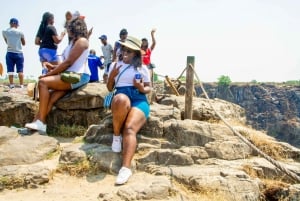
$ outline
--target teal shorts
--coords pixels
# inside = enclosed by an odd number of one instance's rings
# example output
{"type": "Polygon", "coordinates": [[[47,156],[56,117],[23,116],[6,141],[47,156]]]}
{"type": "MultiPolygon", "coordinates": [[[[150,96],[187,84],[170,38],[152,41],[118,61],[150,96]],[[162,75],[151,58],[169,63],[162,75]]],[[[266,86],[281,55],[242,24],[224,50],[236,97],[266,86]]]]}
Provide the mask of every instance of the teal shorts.
{"type": "Polygon", "coordinates": [[[147,120],[150,114],[150,107],[148,103],[147,98],[145,94],[139,92],[138,89],[132,86],[127,86],[125,87],[116,87],[116,94],[122,93],[123,94],[128,95],[126,96],[130,99],[131,105],[131,107],[135,107],[141,110],[144,114],[147,120]]]}
{"type": "Polygon", "coordinates": [[[74,84],[71,84],[72,91],[74,89],[76,89],[88,83],[90,79],[90,75],[86,74],[83,73],[81,76],[81,77],[80,81],[74,84]]]}

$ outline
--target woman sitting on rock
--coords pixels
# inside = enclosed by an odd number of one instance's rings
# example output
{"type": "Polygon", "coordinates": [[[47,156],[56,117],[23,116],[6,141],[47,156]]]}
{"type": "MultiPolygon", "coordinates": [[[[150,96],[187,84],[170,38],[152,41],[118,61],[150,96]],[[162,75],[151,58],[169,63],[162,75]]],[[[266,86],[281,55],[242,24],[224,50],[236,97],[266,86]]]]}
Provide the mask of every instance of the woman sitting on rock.
{"type": "Polygon", "coordinates": [[[50,112],[53,105],[57,100],[63,96],[69,91],[73,89],[76,89],[88,83],[90,76],[90,71],[88,65],[85,65],[89,52],[89,45],[87,27],[85,21],[79,18],[77,18],[72,20],[67,28],[68,34],[72,36],[72,40],[64,51],[63,55],[64,61],[53,68],[53,66],[49,67],[49,68],[53,69],[46,74],[39,77],[38,85],[39,95],[39,109],[37,115],[32,123],[28,123],[24,126],[30,129],[37,130],[41,133],[46,133],[46,115],[50,112]],[[79,82],[72,84],[61,80],[60,73],[67,70],[81,74],[79,82]]]}
{"type": "Polygon", "coordinates": [[[116,94],[113,99],[111,107],[113,120],[113,129],[114,133],[112,145],[112,150],[115,152],[121,152],[123,143],[123,158],[122,167],[120,170],[116,180],[116,184],[123,184],[127,182],[132,173],[130,169],[131,161],[134,155],[136,149],[137,143],[136,137],[137,133],[146,122],[146,121],[149,116],[150,110],[145,93],[146,94],[151,91],[151,82],[149,72],[146,66],[142,65],[141,44],[140,40],[130,36],[123,42],[119,41],[122,46],[121,50],[123,58],[111,67],[108,76],[107,88],[110,92],[115,85],[116,90],[116,94]]]}

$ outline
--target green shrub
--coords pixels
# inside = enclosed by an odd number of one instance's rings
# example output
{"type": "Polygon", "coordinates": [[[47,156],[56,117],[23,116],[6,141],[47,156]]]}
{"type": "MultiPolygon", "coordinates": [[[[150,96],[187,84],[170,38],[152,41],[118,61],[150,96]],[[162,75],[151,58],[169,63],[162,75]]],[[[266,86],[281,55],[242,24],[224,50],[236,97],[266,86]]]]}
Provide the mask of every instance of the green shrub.
{"type": "Polygon", "coordinates": [[[300,86],[300,80],[289,80],[288,82],[287,80],[285,84],[288,85],[296,86],[300,86]]]}
{"type": "Polygon", "coordinates": [[[223,75],[219,77],[218,80],[218,86],[228,87],[231,83],[231,80],[229,76],[227,76],[223,75]]]}

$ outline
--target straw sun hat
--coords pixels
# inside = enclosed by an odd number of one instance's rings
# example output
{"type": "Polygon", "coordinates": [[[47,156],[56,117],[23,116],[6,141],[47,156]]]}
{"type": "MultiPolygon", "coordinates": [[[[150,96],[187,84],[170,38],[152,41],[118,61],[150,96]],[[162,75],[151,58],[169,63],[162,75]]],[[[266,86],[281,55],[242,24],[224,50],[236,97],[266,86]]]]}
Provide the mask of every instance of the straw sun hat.
{"type": "Polygon", "coordinates": [[[126,37],[125,42],[119,41],[120,44],[134,50],[137,50],[135,51],[141,50],[141,44],[142,44],[141,40],[140,40],[136,38],[131,36],[127,36],[127,39],[126,37]]]}

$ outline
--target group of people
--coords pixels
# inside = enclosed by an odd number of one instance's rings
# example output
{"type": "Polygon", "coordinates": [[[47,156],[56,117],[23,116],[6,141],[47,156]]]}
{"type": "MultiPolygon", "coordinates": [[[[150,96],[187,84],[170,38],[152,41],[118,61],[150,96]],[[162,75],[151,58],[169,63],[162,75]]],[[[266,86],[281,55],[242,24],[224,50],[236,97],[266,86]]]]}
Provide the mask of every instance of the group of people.
{"type": "MultiPolygon", "coordinates": [[[[128,32],[126,29],[122,29],[119,34],[120,39],[114,43],[114,48],[107,40],[107,35],[103,34],[99,38],[102,44],[101,48],[103,56],[99,57],[95,56],[95,50],[91,50],[91,60],[99,60],[100,58],[100,63],[99,61],[92,63],[91,61],[90,69],[94,70],[95,74],[99,72],[94,69],[100,68],[100,69],[104,69],[103,79],[104,83],[107,83],[107,77],[109,70],[109,68],[113,61],[118,61],[122,60],[122,54],[120,42],[124,42],[127,38],[128,34],[128,32]],[[101,59],[105,60],[104,61],[101,68],[101,59]]],[[[141,39],[142,43],[141,45],[142,57],[143,64],[147,66],[149,70],[151,79],[153,83],[153,68],[155,68],[155,66],[151,61],[151,54],[156,45],[156,41],[154,35],[156,30],[152,28],[151,33],[151,35],[152,43],[150,47],[149,46],[148,40],[145,38],[141,39]]]]}
{"type": "MultiPolygon", "coordinates": [[[[41,134],[45,134],[47,129],[46,119],[55,102],[71,90],[76,89],[90,82],[97,81],[99,75],[95,76],[95,71],[89,67],[94,66],[105,69],[103,78],[109,91],[116,89],[115,95],[112,101],[111,107],[113,126],[113,130],[112,151],[118,153],[122,152],[123,160],[120,170],[115,183],[120,185],[126,183],[132,174],[130,167],[136,149],[137,143],[136,136],[140,129],[145,124],[150,113],[150,106],[146,96],[152,89],[152,79],[153,73],[151,69],[151,53],[154,48],[156,43],[154,35],[155,30],[151,30],[152,43],[149,48],[148,42],[145,38],[141,40],[135,37],[129,36],[126,29],[122,29],[119,34],[120,38],[114,45],[114,49],[107,41],[107,36],[103,34],[99,38],[102,44],[101,48],[103,55],[100,60],[96,55],[95,50],[89,50],[89,37],[92,33],[92,29],[88,30],[84,17],[77,13],[73,14],[69,12],[66,13],[66,18],[65,31],[58,35],[54,26],[54,16],[49,12],[45,12],[38,30],[35,41],[40,47],[38,52],[42,66],[48,70],[39,77],[38,83],[39,99],[39,109],[32,122],[24,124],[26,128],[39,131],[41,134]],[[80,79],[75,83],[70,83],[62,80],[60,74],[66,71],[74,72],[80,75],[80,79]],[[67,33],[69,42],[62,55],[63,59],[60,62],[57,56],[57,46],[63,39],[67,33]]],[[[24,33],[17,30],[18,24],[18,20],[13,17],[10,21],[10,28],[2,33],[8,46],[6,58],[8,73],[13,73],[15,64],[19,74],[21,87],[24,81],[21,82],[24,60],[20,45],[25,45],[24,33]],[[10,47],[14,47],[11,51],[10,47]]]]}

